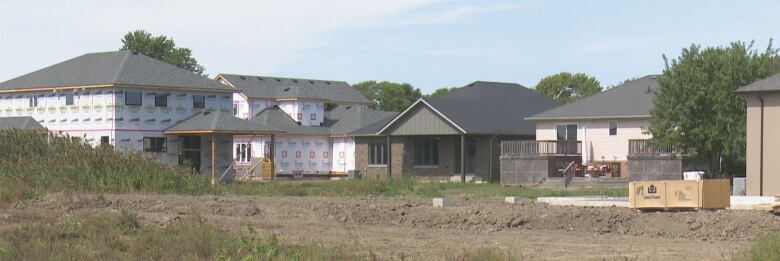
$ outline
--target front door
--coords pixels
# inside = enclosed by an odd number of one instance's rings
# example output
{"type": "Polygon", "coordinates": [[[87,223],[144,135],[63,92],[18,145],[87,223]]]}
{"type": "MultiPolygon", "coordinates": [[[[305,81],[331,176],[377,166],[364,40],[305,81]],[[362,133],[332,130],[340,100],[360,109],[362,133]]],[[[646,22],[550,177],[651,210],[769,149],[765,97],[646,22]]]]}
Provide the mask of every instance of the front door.
{"type": "Polygon", "coordinates": [[[180,166],[189,166],[198,172],[200,172],[201,162],[201,136],[180,136],[179,141],[179,157],[178,161],[180,166]]]}
{"type": "MultiPolygon", "coordinates": [[[[476,172],[476,141],[472,138],[466,138],[466,153],[465,157],[466,159],[465,163],[466,167],[466,173],[473,174],[476,172]]],[[[460,161],[461,159],[460,150],[461,148],[460,143],[460,139],[454,144],[455,146],[454,150],[455,174],[461,173],[460,169],[461,165],[460,161]]]]}

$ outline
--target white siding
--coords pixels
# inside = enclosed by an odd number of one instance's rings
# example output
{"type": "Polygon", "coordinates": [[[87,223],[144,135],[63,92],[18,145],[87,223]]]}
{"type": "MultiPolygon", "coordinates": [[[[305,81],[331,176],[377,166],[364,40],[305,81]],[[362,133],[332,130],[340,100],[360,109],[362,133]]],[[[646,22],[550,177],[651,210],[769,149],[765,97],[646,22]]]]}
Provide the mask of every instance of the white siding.
{"type": "Polygon", "coordinates": [[[628,153],[628,140],[633,139],[650,139],[651,135],[645,134],[643,128],[649,127],[649,118],[641,119],[613,119],[618,121],[617,135],[613,136],[609,136],[609,119],[587,120],[538,121],[536,124],[536,140],[556,140],[556,130],[555,126],[561,124],[577,124],[578,128],[577,139],[583,142],[583,161],[601,161],[602,159],[608,161],[626,161],[628,153]]]}

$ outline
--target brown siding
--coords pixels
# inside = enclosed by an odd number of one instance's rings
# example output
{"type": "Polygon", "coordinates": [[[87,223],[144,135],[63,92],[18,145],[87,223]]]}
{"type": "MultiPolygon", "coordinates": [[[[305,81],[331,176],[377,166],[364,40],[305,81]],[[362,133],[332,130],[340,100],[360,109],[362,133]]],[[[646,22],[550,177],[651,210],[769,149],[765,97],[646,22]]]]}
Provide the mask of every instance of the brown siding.
{"type": "MultiPolygon", "coordinates": [[[[780,118],[780,94],[764,94],[763,97],[765,102],[764,113],[764,141],[763,170],[764,176],[763,195],[768,196],[780,194],[780,155],[780,121],[775,120],[780,118]]],[[[760,194],[760,169],[761,147],[760,137],[761,131],[761,109],[759,100],[753,95],[747,97],[747,148],[746,155],[747,195],[751,195],[755,196],[760,194]]]]}
{"type": "Polygon", "coordinates": [[[392,125],[395,126],[389,131],[393,135],[436,135],[459,134],[460,132],[452,126],[447,121],[425,105],[420,103],[409,111],[409,112],[392,125]]]}

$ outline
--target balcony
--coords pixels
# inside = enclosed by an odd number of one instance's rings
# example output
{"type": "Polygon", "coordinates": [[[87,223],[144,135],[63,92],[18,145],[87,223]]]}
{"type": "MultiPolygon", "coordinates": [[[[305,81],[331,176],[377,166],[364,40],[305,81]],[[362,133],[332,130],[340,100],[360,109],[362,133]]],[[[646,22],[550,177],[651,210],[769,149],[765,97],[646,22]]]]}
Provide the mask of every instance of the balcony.
{"type": "Polygon", "coordinates": [[[581,141],[569,141],[547,140],[508,140],[501,142],[501,155],[504,156],[576,156],[582,154],[582,145],[581,141]]]}

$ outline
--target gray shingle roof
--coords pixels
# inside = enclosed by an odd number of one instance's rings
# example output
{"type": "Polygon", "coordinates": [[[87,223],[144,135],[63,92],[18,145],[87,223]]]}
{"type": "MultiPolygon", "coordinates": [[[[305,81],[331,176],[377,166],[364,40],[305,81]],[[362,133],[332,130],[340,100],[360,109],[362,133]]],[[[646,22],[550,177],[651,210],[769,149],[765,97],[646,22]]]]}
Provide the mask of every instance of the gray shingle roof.
{"type": "Polygon", "coordinates": [[[325,100],[336,103],[370,103],[370,101],[357,90],[351,87],[348,83],[341,81],[335,81],[304,79],[282,78],[278,77],[258,76],[226,74],[219,74],[227,81],[247,96],[251,98],[267,98],[271,99],[290,98],[316,99],[325,100]]]}
{"type": "Polygon", "coordinates": [[[21,129],[26,129],[43,130],[46,128],[43,126],[33,118],[29,116],[22,116],[18,117],[0,117],[0,130],[21,129]]]}
{"type": "Polygon", "coordinates": [[[267,108],[262,111],[253,117],[250,121],[261,123],[267,126],[275,126],[280,130],[287,134],[312,135],[342,135],[347,134],[357,129],[393,114],[393,112],[388,112],[373,110],[361,105],[341,105],[325,113],[325,118],[322,126],[302,126],[297,123],[287,114],[278,107],[267,108]]]}
{"type": "Polygon", "coordinates": [[[234,89],[209,78],[197,75],[191,72],[141,54],[135,54],[130,51],[116,51],[112,52],[91,53],[76,57],[4,82],[0,83],[0,90],[32,89],[39,88],[64,87],[112,84],[117,85],[130,85],[155,86],[177,88],[189,88],[226,91],[235,91],[234,89]]]}
{"type": "Polygon", "coordinates": [[[654,94],[659,85],[658,79],[659,75],[649,75],[638,79],[627,82],[622,85],[582,99],[532,116],[527,119],[531,120],[560,119],[597,118],[624,117],[649,117],[650,111],[654,106],[654,94]]]}
{"type": "Polygon", "coordinates": [[[212,111],[210,112],[203,112],[192,116],[165,130],[165,132],[184,132],[205,131],[209,132],[240,133],[263,132],[282,132],[283,130],[277,126],[267,125],[262,122],[251,121],[235,117],[231,112],[212,111]]]}
{"type": "Polygon", "coordinates": [[[508,83],[477,81],[456,90],[433,99],[422,99],[469,134],[492,134],[515,135],[535,135],[535,124],[523,118],[559,106],[559,103],[534,91],[515,83],[508,83]]]}
{"type": "Polygon", "coordinates": [[[385,126],[396,117],[398,113],[385,117],[372,123],[364,126],[353,131],[349,133],[349,135],[356,136],[371,136],[375,135],[385,126]]]}
{"type": "Polygon", "coordinates": [[[780,73],[775,74],[763,79],[756,81],[748,85],[739,88],[734,92],[738,93],[742,93],[767,92],[773,92],[780,91],[780,73]]]}

